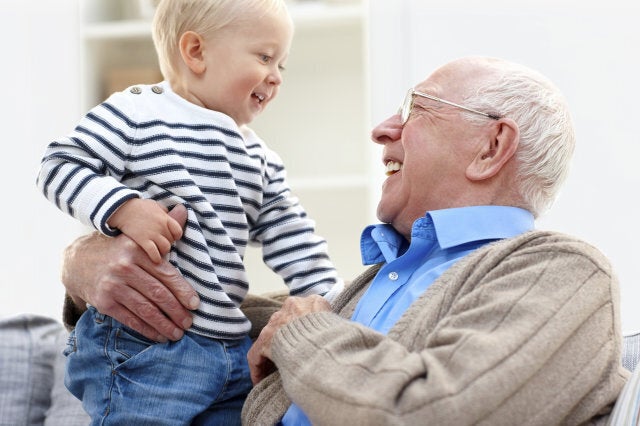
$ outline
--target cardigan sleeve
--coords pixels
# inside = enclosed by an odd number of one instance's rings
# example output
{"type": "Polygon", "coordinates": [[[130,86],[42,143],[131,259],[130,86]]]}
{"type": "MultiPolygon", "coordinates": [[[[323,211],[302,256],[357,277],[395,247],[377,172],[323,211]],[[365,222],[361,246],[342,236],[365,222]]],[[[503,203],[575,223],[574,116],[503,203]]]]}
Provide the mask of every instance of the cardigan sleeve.
{"type": "Polygon", "coordinates": [[[580,423],[606,416],[626,379],[621,366],[617,283],[605,258],[589,245],[573,241],[543,239],[514,247],[482,249],[446,272],[405,314],[387,336],[330,313],[318,313],[305,316],[280,329],[274,338],[272,351],[286,394],[301,407],[314,424],[535,424],[580,423]]]}

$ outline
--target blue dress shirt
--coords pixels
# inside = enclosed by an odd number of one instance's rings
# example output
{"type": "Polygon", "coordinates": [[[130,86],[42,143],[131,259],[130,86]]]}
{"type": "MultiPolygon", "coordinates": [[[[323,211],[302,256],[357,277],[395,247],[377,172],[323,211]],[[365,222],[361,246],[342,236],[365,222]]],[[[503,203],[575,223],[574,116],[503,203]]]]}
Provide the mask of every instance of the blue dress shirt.
{"type": "MultiPolygon", "coordinates": [[[[361,251],[363,264],[367,265],[385,262],[382,267],[357,305],[351,320],[386,334],[407,309],[438,277],[459,259],[490,242],[519,235],[534,228],[534,219],[531,213],[520,208],[500,206],[476,206],[432,211],[413,223],[410,243],[389,225],[381,224],[368,226],[361,235],[361,251]]],[[[312,425],[298,405],[292,404],[281,421],[282,426],[312,425]]]]}

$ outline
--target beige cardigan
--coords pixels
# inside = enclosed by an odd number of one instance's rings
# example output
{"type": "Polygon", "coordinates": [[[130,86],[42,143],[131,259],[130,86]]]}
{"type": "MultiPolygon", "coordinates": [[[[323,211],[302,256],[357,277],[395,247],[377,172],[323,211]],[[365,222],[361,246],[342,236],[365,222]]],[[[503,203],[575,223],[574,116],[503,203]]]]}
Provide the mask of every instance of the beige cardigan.
{"type": "Polygon", "coordinates": [[[289,394],[316,425],[508,425],[603,424],[628,376],[620,363],[621,340],[618,285],[608,260],[595,248],[577,239],[558,233],[533,231],[520,236],[491,244],[462,259],[441,276],[407,311],[386,336],[347,320],[378,269],[371,268],[353,282],[335,303],[335,313],[318,313],[305,316],[280,329],[273,340],[273,358],[279,370],[259,383],[250,394],[243,411],[243,423],[251,425],[272,425],[280,419],[290,404],[289,394]]]}

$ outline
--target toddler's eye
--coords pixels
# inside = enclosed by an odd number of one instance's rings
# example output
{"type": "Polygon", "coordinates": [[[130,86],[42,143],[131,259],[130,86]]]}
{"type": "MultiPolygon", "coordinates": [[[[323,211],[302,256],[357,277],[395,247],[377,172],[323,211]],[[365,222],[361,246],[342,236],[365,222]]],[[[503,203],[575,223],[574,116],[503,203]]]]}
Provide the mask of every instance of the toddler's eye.
{"type": "Polygon", "coordinates": [[[272,58],[271,56],[264,54],[260,54],[260,58],[263,63],[267,64],[271,62],[272,58]]]}

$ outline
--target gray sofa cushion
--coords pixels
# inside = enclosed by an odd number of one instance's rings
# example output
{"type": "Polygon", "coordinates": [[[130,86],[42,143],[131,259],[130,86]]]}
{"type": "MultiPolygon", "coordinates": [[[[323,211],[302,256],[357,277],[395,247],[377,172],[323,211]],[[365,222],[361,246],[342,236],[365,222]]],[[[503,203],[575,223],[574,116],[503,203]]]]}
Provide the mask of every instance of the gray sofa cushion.
{"type": "MultiPolygon", "coordinates": [[[[62,354],[68,334],[62,324],[52,319],[35,315],[25,314],[0,320],[0,426],[42,425],[47,426],[80,426],[89,424],[89,418],[81,407],[81,403],[66,390],[63,383],[65,358],[62,354]]],[[[640,333],[625,335],[622,362],[624,367],[634,372],[617,401],[609,423],[618,426],[628,426],[637,424],[640,408],[640,368],[636,368],[640,355],[640,333]]],[[[261,298],[253,298],[254,302],[250,303],[243,307],[249,310],[262,307],[261,298]]],[[[269,314],[277,309],[277,305],[269,306],[269,314]]]]}
{"type": "Polygon", "coordinates": [[[0,425],[5,426],[37,425],[52,426],[66,426],[85,425],[89,424],[89,418],[82,409],[81,403],[66,390],[63,383],[65,358],[62,354],[68,333],[61,324],[52,319],[36,315],[26,314],[0,319],[0,425]]]}
{"type": "Polygon", "coordinates": [[[630,371],[634,371],[638,362],[640,358],[640,332],[635,333],[631,333],[624,336],[624,344],[622,356],[622,365],[630,371]]]}

